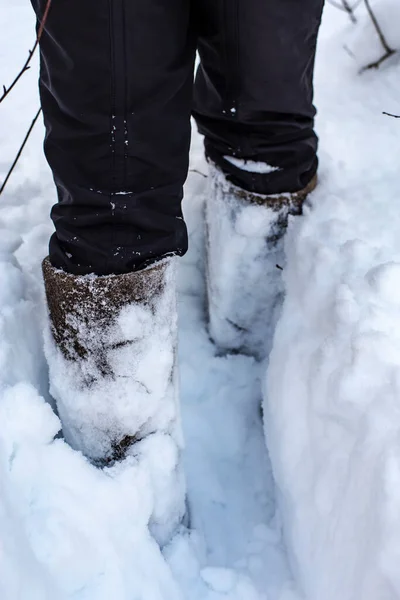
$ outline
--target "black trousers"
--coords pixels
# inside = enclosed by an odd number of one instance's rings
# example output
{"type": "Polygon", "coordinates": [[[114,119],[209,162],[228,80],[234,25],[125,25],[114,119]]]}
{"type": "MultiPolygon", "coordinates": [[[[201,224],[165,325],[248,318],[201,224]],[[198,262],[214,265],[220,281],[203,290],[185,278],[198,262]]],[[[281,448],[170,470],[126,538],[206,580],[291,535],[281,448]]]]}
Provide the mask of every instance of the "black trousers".
{"type": "MultiPolygon", "coordinates": [[[[310,181],[317,169],[317,139],[313,129],[314,116],[312,79],[317,36],[324,0],[53,0],[41,43],[40,91],[46,129],[45,150],[57,187],[58,201],[51,211],[56,230],[50,241],[50,257],[53,265],[76,274],[96,273],[100,274],[121,273],[142,268],[160,257],[171,254],[183,255],[187,248],[187,234],[181,211],[182,189],[187,175],[191,112],[195,116],[200,132],[205,135],[206,155],[221,168],[232,182],[246,189],[266,194],[300,190],[310,181]],[[276,169],[247,167],[243,170],[235,159],[266,163],[276,169]],[[202,62],[193,85],[194,63],[197,48],[202,62]]],[[[46,0],[32,0],[38,19],[44,12],[46,0]]]]}

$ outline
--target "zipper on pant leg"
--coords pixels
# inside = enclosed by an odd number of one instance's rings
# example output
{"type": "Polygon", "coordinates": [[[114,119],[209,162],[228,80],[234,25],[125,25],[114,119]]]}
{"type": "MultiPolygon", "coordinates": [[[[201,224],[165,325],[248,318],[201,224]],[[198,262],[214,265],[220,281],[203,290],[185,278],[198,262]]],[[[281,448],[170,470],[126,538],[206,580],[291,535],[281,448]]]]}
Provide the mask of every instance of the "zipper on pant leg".
{"type": "Polygon", "coordinates": [[[126,43],[125,0],[109,0],[110,24],[111,55],[112,65],[112,104],[111,127],[111,143],[113,158],[113,171],[114,187],[113,192],[125,191],[126,181],[127,143],[127,76],[126,43]]]}
{"type": "Polygon", "coordinates": [[[223,0],[223,12],[222,29],[224,33],[224,65],[226,85],[226,95],[224,101],[224,109],[227,115],[233,118],[237,117],[239,99],[240,83],[240,50],[239,27],[239,0],[223,0]]]}

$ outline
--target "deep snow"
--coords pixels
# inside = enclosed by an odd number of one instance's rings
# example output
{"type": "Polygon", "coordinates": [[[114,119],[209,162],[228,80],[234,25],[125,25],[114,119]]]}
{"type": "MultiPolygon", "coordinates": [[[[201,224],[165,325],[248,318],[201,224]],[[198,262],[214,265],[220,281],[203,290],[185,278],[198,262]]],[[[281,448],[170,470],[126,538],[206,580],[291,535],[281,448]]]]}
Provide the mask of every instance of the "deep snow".
{"type": "MultiPolygon", "coordinates": [[[[346,15],[328,6],[321,35],[316,82],[321,142],[321,181],[309,211],[290,228],[287,246],[288,263],[285,273],[287,296],[274,344],[270,370],[245,356],[219,357],[205,330],[203,205],[206,182],[200,140],[195,136],[184,210],[191,236],[191,250],[179,265],[180,357],[186,470],[192,526],[191,534],[183,530],[161,554],[146,528],[154,505],[154,487],[147,461],[132,457],[116,467],[98,471],[56,436],[60,425],[49,404],[48,377],[43,351],[44,301],[40,265],[52,227],[47,215],[55,197],[51,177],[41,152],[42,127],[38,125],[0,203],[0,594],[1,600],[300,600],[302,587],[308,600],[393,600],[400,597],[398,566],[400,542],[399,505],[399,412],[396,401],[400,388],[399,290],[400,284],[399,192],[399,122],[381,115],[383,110],[400,113],[399,70],[395,57],[377,72],[358,74],[359,68],[380,54],[379,42],[362,8],[358,25],[351,25],[346,15]],[[264,382],[267,431],[281,510],[277,510],[274,485],[260,420],[261,382],[264,382]],[[298,585],[294,585],[286,556],[292,564],[298,585]],[[287,551],[281,536],[283,520],[287,551]]],[[[24,61],[33,36],[33,19],[29,2],[0,0],[1,76],[6,84],[24,61]]],[[[37,108],[35,74],[33,70],[0,108],[0,172],[3,176],[37,108]]],[[[400,10],[395,1],[380,0],[377,8],[391,43],[400,47],[400,36],[396,31],[400,10]]]]}
{"type": "MultiPolygon", "coordinates": [[[[321,140],[320,184],[303,219],[296,220],[287,237],[286,301],[276,333],[266,385],[265,421],[289,552],[296,576],[310,600],[394,600],[400,597],[400,485],[400,326],[400,153],[400,122],[383,115],[382,111],[400,114],[399,57],[395,57],[378,71],[359,72],[362,67],[380,57],[382,50],[371,24],[360,11],[360,23],[337,28],[335,34],[322,40],[316,74],[319,114],[317,125],[321,140]]],[[[391,46],[400,49],[400,5],[392,1],[375,3],[379,20],[391,46]]]]}

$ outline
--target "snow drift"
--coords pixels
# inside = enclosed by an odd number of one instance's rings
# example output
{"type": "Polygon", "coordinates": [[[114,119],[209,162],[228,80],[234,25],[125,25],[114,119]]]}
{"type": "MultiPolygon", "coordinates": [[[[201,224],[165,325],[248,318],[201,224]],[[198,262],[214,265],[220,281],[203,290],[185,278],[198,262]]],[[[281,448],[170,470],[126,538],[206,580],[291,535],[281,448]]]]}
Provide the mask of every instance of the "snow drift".
{"type": "MultiPolygon", "coordinates": [[[[286,300],[276,333],[266,388],[265,419],[275,477],[278,482],[286,539],[296,574],[309,600],[393,600],[400,596],[400,373],[400,162],[399,157],[400,127],[381,112],[399,106],[398,65],[388,64],[378,72],[359,73],[359,68],[382,53],[376,35],[366,14],[359,24],[342,29],[321,45],[317,77],[317,99],[322,147],[321,181],[303,218],[293,223],[287,239],[286,300]],[[349,49],[349,54],[339,50],[339,41],[349,49]]],[[[382,26],[394,46],[400,47],[398,31],[389,22],[399,23],[399,7],[394,3],[381,3],[377,7],[382,26]]]]}

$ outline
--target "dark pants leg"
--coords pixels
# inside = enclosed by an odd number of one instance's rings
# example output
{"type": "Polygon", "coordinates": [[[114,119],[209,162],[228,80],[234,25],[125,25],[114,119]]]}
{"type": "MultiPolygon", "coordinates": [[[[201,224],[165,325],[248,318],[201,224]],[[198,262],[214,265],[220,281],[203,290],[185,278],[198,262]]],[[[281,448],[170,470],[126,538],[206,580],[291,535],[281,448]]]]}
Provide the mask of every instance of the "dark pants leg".
{"type": "Polygon", "coordinates": [[[200,132],[205,135],[205,145],[207,156],[224,171],[230,181],[243,188],[265,194],[297,191],[305,187],[315,174],[317,167],[317,139],[313,129],[315,110],[312,103],[313,93],[312,80],[317,36],[324,0],[196,0],[198,5],[199,40],[198,45],[201,61],[195,84],[194,113],[200,132]],[[269,165],[275,168],[266,173],[265,165],[246,164],[246,171],[227,160],[226,156],[269,165]]]}
{"type": "MultiPolygon", "coordinates": [[[[191,28],[190,1],[184,0],[54,0],[52,5],[41,44],[40,90],[46,129],[45,152],[54,175],[58,193],[58,202],[51,210],[56,229],[50,243],[50,258],[53,265],[75,274],[94,272],[98,274],[121,273],[139,269],[165,255],[185,253],[187,246],[187,234],[181,211],[182,188],[187,174],[195,40],[191,28]]],[[[31,0],[39,19],[44,12],[45,0],[31,0]]]]}

